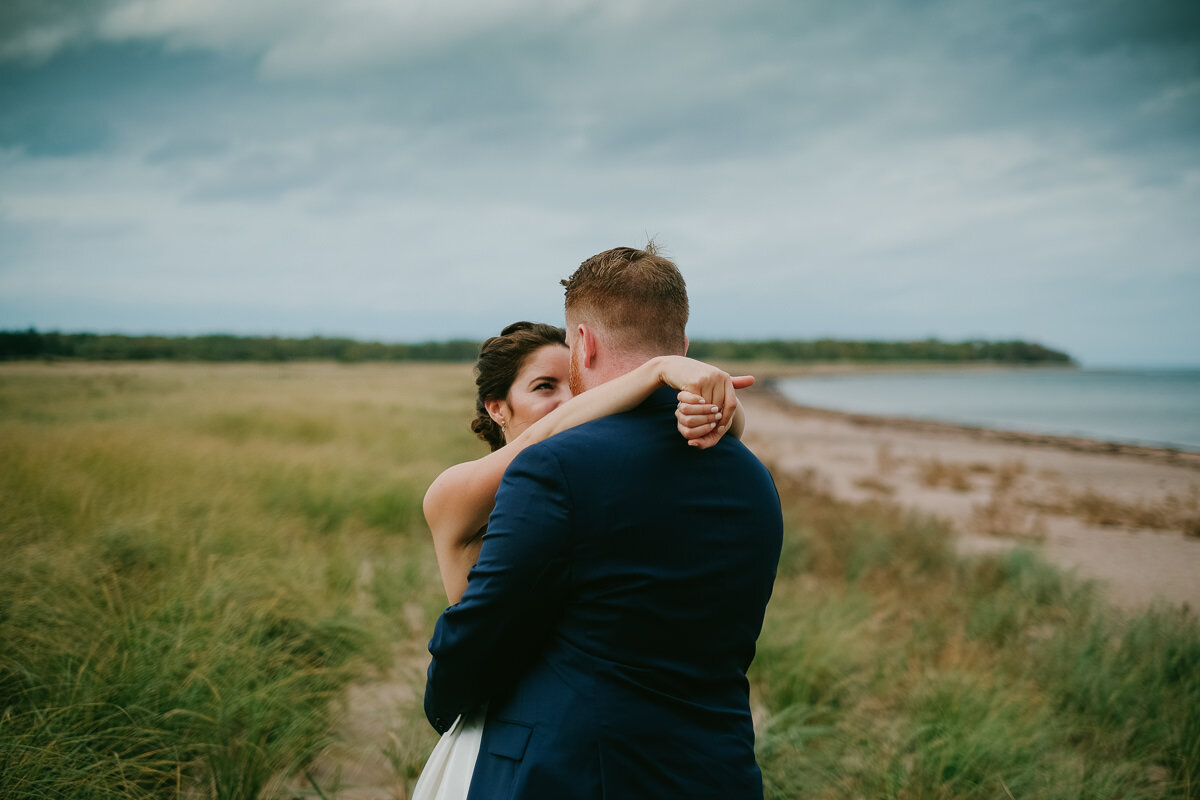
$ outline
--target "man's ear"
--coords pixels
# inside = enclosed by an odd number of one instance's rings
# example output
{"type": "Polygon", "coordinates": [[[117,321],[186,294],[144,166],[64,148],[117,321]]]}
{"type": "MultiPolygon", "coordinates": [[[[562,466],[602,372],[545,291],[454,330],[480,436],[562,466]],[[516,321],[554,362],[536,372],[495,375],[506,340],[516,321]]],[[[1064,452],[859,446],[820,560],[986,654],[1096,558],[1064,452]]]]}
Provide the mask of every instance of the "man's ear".
{"type": "Polygon", "coordinates": [[[484,401],[484,407],[487,412],[494,422],[502,426],[506,424],[508,420],[506,416],[506,401],[493,399],[484,401]]]}
{"type": "Polygon", "coordinates": [[[580,349],[580,363],[585,368],[593,368],[597,353],[598,345],[595,333],[589,325],[582,323],[577,327],[577,342],[580,349]]]}
{"type": "Polygon", "coordinates": [[[682,355],[686,356],[690,342],[687,336],[685,334],[684,339],[684,344],[683,351],[682,355]]]}

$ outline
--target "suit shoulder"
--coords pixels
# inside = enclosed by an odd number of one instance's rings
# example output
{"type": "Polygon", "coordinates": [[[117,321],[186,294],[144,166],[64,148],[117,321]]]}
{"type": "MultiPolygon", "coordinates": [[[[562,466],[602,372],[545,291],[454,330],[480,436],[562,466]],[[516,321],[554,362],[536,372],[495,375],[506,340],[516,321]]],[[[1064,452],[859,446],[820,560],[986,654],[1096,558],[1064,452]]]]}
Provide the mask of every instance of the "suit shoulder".
{"type": "Polygon", "coordinates": [[[570,452],[576,448],[607,444],[612,444],[616,441],[613,437],[624,431],[628,431],[636,423],[627,415],[612,415],[586,422],[561,432],[526,449],[543,448],[547,451],[559,453],[570,452]]]}
{"type": "Polygon", "coordinates": [[[552,458],[559,468],[571,474],[579,469],[589,470],[611,464],[614,459],[621,460],[638,457],[654,447],[648,431],[639,433],[636,422],[625,415],[614,415],[587,422],[564,431],[529,447],[516,458],[533,451],[533,458],[552,458]]]}

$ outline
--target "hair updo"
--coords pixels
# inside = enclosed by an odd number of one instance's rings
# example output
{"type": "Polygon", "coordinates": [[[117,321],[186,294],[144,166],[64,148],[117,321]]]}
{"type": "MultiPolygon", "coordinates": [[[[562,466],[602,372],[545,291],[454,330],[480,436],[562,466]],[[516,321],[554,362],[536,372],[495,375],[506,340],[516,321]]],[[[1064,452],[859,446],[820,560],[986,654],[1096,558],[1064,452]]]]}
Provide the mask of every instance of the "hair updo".
{"type": "Polygon", "coordinates": [[[520,370],[529,356],[544,346],[551,345],[566,346],[565,329],[548,324],[521,321],[510,324],[502,330],[500,335],[487,339],[482,345],[474,368],[477,388],[476,405],[476,416],[471,425],[472,431],[495,451],[506,444],[503,430],[488,414],[484,403],[490,400],[505,400],[520,370]]]}

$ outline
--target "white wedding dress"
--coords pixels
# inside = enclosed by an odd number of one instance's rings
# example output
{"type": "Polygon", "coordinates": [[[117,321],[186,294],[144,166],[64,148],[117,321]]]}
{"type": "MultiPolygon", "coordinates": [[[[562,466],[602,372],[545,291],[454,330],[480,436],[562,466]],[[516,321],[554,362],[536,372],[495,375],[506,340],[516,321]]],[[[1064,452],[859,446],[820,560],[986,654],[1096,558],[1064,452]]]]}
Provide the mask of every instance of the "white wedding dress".
{"type": "Polygon", "coordinates": [[[478,754],[486,715],[486,706],[466,715],[460,715],[436,744],[423,769],[413,792],[412,800],[465,800],[478,754]]]}

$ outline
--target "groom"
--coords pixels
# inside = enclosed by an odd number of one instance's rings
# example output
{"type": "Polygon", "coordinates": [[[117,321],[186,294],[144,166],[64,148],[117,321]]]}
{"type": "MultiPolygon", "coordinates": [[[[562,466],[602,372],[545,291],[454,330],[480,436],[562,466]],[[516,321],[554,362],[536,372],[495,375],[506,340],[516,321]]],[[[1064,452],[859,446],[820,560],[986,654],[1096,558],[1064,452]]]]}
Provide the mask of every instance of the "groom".
{"type": "MultiPolygon", "coordinates": [[[[506,471],[467,591],[438,621],[432,641],[424,710],[435,728],[443,733],[457,716],[487,702],[487,716],[469,799],[522,798],[533,800],[676,798],[762,798],[746,680],[778,563],[782,525],[778,495],[767,469],[739,442],[727,436],[708,450],[689,447],[674,427],[675,389],[661,389],[635,410],[578,426],[521,452],[506,471]]],[[[593,256],[564,282],[572,390],[578,393],[621,375],[656,355],[685,353],[688,304],[683,277],[650,246],[645,251],[622,247],[593,256]]]]}

